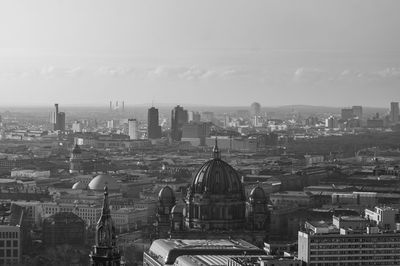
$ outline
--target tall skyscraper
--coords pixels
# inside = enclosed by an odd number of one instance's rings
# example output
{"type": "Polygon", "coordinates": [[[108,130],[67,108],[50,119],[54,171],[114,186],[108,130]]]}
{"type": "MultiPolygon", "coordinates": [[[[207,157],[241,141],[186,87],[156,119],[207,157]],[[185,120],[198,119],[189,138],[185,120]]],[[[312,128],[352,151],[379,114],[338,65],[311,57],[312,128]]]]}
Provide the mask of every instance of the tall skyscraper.
{"type": "Polygon", "coordinates": [[[134,140],[139,139],[138,125],[138,121],[135,119],[128,119],[128,133],[131,140],[134,140]]]}
{"type": "Polygon", "coordinates": [[[399,121],[399,114],[400,116],[399,109],[399,102],[391,102],[390,117],[391,122],[394,123],[398,123],[399,121]]]}
{"type": "Polygon", "coordinates": [[[152,106],[149,110],[148,108],[148,138],[151,139],[157,139],[161,138],[161,127],[159,124],[159,113],[157,108],[153,107],[152,106]]]}
{"type": "Polygon", "coordinates": [[[363,111],[362,106],[353,106],[352,108],[354,117],[356,117],[361,120],[363,119],[363,111]]]}
{"type": "Polygon", "coordinates": [[[54,124],[53,125],[53,129],[56,130],[64,131],[65,129],[65,113],[63,112],[59,112],[58,104],[57,103],[53,106],[55,106],[55,112],[52,112],[50,116],[50,123],[54,124]]]}
{"type": "Polygon", "coordinates": [[[120,253],[116,244],[116,239],[115,226],[113,221],[111,217],[111,214],[108,197],[108,190],[106,185],[104,195],[104,199],[101,217],[100,218],[97,224],[96,229],[95,244],[92,251],[90,255],[91,262],[90,263],[91,266],[101,266],[106,265],[113,266],[117,266],[121,265],[121,257],[120,253]]]}
{"type": "Polygon", "coordinates": [[[182,107],[178,105],[172,110],[171,115],[171,135],[172,139],[176,141],[180,141],[182,137],[182,126],[187,123],[188,123],[188,112],[182,107]]]}

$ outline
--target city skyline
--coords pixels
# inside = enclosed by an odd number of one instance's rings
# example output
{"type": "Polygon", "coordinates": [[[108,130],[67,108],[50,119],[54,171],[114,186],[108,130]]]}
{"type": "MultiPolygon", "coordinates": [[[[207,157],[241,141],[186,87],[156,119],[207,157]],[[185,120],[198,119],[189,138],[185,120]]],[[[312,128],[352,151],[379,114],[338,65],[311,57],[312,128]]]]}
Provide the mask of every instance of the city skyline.
{"type": "Polygon", "coordinates": [[[175,104],[246,105],[256,99],[264,106],[298,105],[350,106],[357,103],[366,106],[386,106],[388,102],[397,101],[400,78],[400,24],[396,11],[400,6],[397,1],[328,1],[324,4],[314,1],[305,1],[295,4],[288,1],[256,1],[244,4],[238,1],[203,2],[143,3],[135,1],[121,1],[117,4],[104,1],[65,2],[42,0],[34,3],[6,1],[0,13],[0,30],[4,33],[0,38],[0,85],[2,92],[0,104],[5,105],[21,104],[40,105],[50,102],[62,102],[66,104],[102,104],[110,98],[125,99],[133,105],[147,103],[154,101],[175,104]],[[20,22],[17,17],[25,17],[20,22]]]}

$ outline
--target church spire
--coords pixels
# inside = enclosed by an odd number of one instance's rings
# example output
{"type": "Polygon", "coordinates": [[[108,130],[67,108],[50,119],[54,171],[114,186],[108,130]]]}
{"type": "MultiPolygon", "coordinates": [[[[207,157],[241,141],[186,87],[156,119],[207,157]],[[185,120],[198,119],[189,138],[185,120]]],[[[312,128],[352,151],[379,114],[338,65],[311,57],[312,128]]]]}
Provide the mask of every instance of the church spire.
{"type": "Polygon", "coordinates": [[[216,159],[221,159],[221,156],[220,151],[218,147],[218,143],[217,136],[215,138],[215,144],[213,150],[213,158],[216,159]]]}
{"type": "Polygon", "coordinates": [[[109,204],[108,193],[108,189],[105,185],[104,192],[104,196],[102,212],[101,216],[97,224],[96,229],[96,236],[95,245],[91,254],[90,254],[92,266],[104,265],[117,266],[121,265],[121,257],[118,249],[116,245],[116,240],[115,227],[111,217],[111,213],[109,204]]]}

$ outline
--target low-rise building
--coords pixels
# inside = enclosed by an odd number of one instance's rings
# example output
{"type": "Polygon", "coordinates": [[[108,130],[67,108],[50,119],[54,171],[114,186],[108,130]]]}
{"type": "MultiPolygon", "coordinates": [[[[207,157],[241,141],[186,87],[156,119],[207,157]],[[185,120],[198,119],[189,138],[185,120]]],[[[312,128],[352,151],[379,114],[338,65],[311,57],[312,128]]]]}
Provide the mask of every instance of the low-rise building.
{"type": "Polygon", "coordinates": [[[223,239],[218,240],[198,239],[158,239],[153,242],[149,250],[149,251],[144,252],[143,265],[148,266],[174,265],[178,258],[182,256],[194,256],[198,255],[205,256],[242,256],[243,254],[260,256],[265,254],[262,250],[251,244],[243,240],[223,239]]]}

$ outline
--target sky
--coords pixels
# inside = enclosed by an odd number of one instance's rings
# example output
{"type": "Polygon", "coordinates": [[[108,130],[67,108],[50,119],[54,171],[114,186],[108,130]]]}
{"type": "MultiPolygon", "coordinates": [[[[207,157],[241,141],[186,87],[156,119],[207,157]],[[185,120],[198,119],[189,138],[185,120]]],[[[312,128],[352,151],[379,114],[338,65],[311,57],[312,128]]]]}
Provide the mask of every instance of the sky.
{"type": "Polygon", "coordinates": [[[223,105],[248,105],[256,100],[264,106],[273,106],[299,104],[335,106],[342,107],[357,105],[386,107],[392,101],[400,101],[400,1],[396,0],[275,0],[201,0],[148,0],[144,1],[132,0],[1,0],[0,8],[0,104],[5,106],[24,105],[51,105],[55,102],[67,105],[108,105],[109,100],[124,100],[127,105],[155,103],[223,105]]]}

